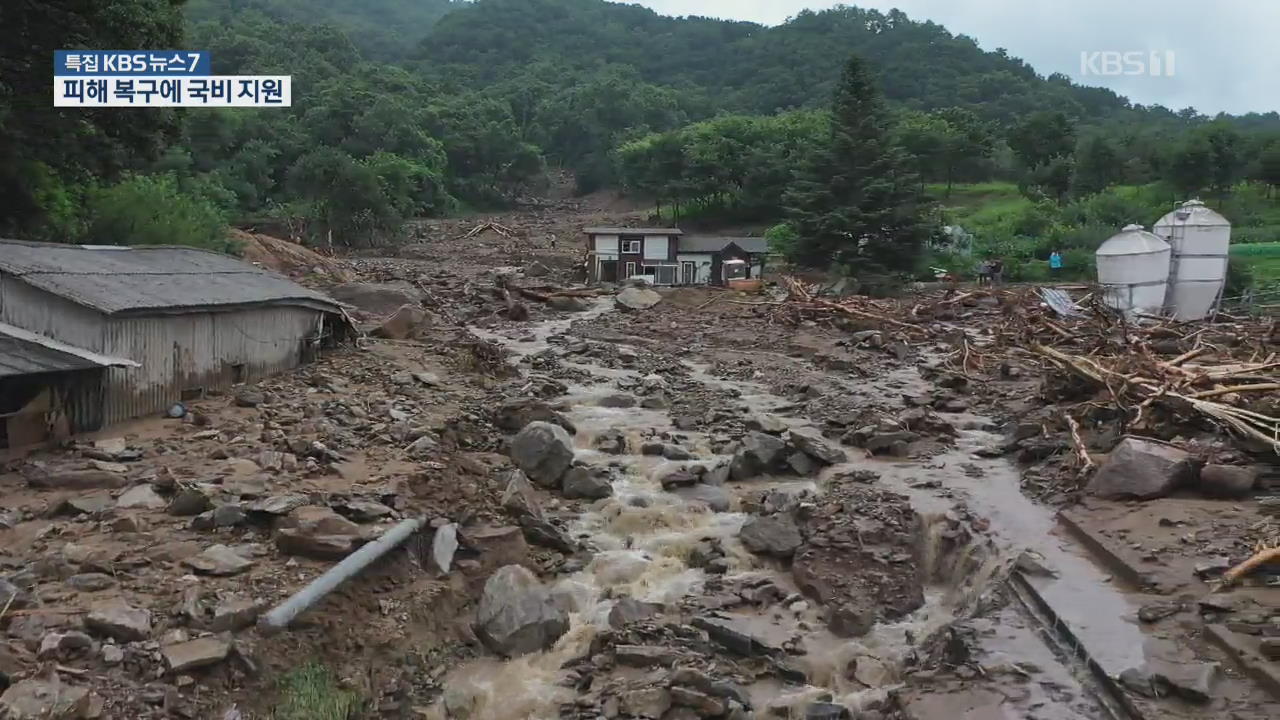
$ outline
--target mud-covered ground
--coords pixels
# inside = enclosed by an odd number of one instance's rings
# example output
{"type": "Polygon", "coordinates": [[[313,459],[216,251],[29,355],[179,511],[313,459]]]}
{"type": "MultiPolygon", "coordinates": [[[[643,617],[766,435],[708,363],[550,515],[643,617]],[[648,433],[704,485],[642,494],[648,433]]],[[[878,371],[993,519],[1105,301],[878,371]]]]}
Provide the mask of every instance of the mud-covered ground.
{"type": "Polygon", "coordinates": [[[968,373],[955,369],[949,345],[880,329],[791,321],[760,297],[710,290],[669,290],[655,308],[624,312],[607,295],[566,313],[522,298],[516,317],[494,278],[512,272],[523,287],[568,285],[581,254],[574,227],[629,218],[606,207],[558,208],[423,226],[421,243],[396,256],[283,267],[352,304],[355,320],[377,334],[294,372],[191,403],[185,419],[148,419],[9,460],[0,479],[0,676],[13,717],[384,718],[933,718],[1275,717],[1280,707],[1212,640],[1221,628],[1256,653],[1280,633],[1275,592],[1264,573],[1236,591],[1208,594],[1216,572],[1248,555],[1274,521],[1255,500],[1187,497],[1149,503],[1079,500],[1084,481],[1046,410],[1039,368],[1017,361],[968,373]],[[427,529],[278,634],[257,628],[258,616],[395,523],[417,516],[427,529]],[[550,429],[513,452],[513,439],[533,422],[562,427],[566,441],[550,429]],[[519,243],[490,230],[462,237],[487,220],[516,231],[519,243]]]}

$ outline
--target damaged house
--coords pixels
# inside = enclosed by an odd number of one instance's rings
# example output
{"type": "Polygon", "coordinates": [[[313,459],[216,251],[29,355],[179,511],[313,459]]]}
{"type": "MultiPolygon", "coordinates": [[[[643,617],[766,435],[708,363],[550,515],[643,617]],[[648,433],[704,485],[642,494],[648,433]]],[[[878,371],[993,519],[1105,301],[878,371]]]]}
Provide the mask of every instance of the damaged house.
{"type": "Polygon", "coordinates": [[[313,358],[319,347],[346,334],[351,326],[337,302],[279,275],[222,254],[186,247],[132,247],[47,244],[0,239],[0,447],[16,447],[79,432],[91,431],[119,421],[162,412],[177,402],[293,368],[313,358]]]}
{"type": "Polygon", "coordinates": [[[727,285],[734,281],[759,279],[762,275],[768,250],[766,238],[752,237],[690,236],[675,228],[626,228],[592,227],[584,229],[588,243],[587,269],[589,280],[595,282],[620,282],[631,278],[642,277],[652,284],[662,286],[691,285],[727,285]]]}

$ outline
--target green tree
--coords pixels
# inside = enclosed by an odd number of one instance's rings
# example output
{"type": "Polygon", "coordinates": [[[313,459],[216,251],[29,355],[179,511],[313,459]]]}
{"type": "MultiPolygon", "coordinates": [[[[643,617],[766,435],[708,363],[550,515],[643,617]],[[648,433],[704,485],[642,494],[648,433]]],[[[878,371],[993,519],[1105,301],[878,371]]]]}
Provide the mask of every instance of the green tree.
{"type": "Polygon", "coordinates": [[[1077,152],[1077,162],[1075,168],[1075,175],[1072,185],[1077,195],[1087,195],[1100,192],[1121,179],[1123,171],[1120,155],[1112,143],[1105,137],[1099,134],[1093,134],[1085,140],[1077,152]]]}
{"type": "Polygon", "coordinates": [[[97,177],[109,180],[158,156],[164,145],[178,134],[178,114],[172,110],[157,109],[130,113],[114,109],[54,108],[50,99],[54,50],[73,48],[174,48],[183,46],[182,0],[6,0],[0,4],[0,125],[0,232],[28,232],[61,210],[43,205],[34,188],[80,184],[97,177]]]}
{"type": "Polygon", "coordinates": [[[1257,179],[1267,186],[1267,193],[1270,198],[1273,194],[1275,189],[1280,186],[1280,141],[1275,141],[1265,149],[1260,158],[1259,168],[1257,179]]]}
{"type": "Polygon", "coordinates": [[[88,221],[85,239],[95,244],[122,245],[185,245],[226,252],[233,249],[227,233],[226,217],[214,204],[204,199],[181,191],[175,178],[170,175],[129,177],[114,185],[90,191],[87,207],[88,221]]]}
{"type": "Polygon", "coordinates": [[[916,264],[926,234],[914,192],[915,178],[906,168],[906,157],[890,140],[885,104],[864,62],[855,55],[849,59],[833,103],[831,133],[828,143],[798,180],[788,198],[798,236],[793,260],[812,267],[843,265],[858,274],[909,270],[916,264]]]}
{"type": "Polygon", "coordinates": [[[1190,197],[1209,186],[1213,172],[1213,151],[1205,137],[1196,135],[1185,138],[1173,151],[1168,163],[1167,179],[1182,197],[1190,197]]]}
{"type": "Polygon", "coordinates": [[[1204,136],[1210,151],[1210,186],[1221,199],[1241,178],[1241,172],[1244,163],[1242,138],[1239,132],[1225,122],[1218,121],[1208,126],[1204,132],[1204,136]]]}
{"type": "Polygon", "coordinates": [[[933,114],[945,124],[944,146],[940,160],[943,178],[947,185],[947,196],[949,197],[955,180],[960,179],[972,180],[981,178],[984,174],[982,166],[993,155],[995,139],[991,128],[974,113],[965,108],[944,108],[933,114]]]}
{"type": "Polygon", "coordinates": [[[1073,152],[1075,143],[1075,129],[1073,124],[1063,112],[1055,111],[1041,111],[1030,114],[1026,119],[1012,127],[1008,135],[1008,144],[1024,167],[1029,170],[1048,163],[1053,159],[1068,156],[1073,152]]]}

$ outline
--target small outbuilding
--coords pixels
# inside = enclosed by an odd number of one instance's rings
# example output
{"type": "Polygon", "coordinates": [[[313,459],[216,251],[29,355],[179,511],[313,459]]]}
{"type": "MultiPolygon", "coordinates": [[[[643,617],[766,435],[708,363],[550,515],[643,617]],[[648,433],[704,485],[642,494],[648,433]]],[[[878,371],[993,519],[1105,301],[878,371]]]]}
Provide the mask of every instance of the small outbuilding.
{"type": "Polygon", "coordinates": [[[225,255],[187,247],[150,246],[140,247],[65,245],[0,239],[0,447],[28,444],[70,433],[91,431],[119,421],[161,412],[175,403],[290,369],[314,358],[319,348],[350,333],[350,323],[340,304],[285,277],[225,255]]]}

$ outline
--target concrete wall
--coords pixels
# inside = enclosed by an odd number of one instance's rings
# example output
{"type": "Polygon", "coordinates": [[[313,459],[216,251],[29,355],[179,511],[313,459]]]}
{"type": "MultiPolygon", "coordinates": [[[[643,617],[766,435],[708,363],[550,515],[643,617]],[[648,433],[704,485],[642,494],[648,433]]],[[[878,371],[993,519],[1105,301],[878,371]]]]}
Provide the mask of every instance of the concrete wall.
{"type": "MultiPolygon", "coordinates": [[[[712,280],[712,270],[714,263],[714,255],[711,253],[678,253],[677,260],[681,265],[681,272],[683,273],[683,262],[694,262],[697,269],[695,284],[709,284],[712,280]]],[[[683,283],[683,274],[681,276],[681,283],[683,283]]]]}

